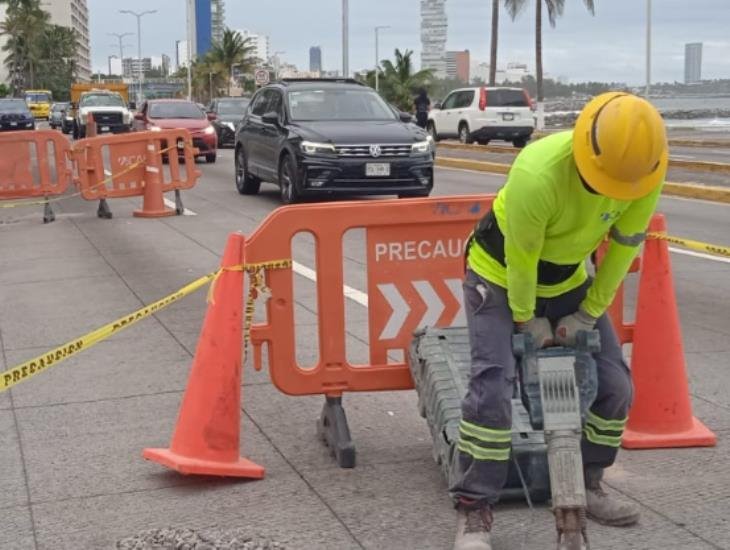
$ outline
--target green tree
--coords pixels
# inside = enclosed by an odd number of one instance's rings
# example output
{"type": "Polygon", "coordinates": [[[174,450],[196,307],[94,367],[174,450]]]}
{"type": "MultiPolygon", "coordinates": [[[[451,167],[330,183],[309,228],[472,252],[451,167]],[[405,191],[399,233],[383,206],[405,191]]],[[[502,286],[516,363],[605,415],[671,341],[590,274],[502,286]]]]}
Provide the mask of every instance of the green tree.
{"type": "Polygon", "coordinates": [[[47,29],[50,18],[49,14],[41,9],[40,0],[0,0],[0,4],[7,4],[5,21],[0,23],[0,35],[6,36],[7,40],[3,50],[6,54],[5,63],[11,73],[13,91],[16,95],[27,85],[32,88],[36,86],[36,76],[38,72],[38,62],[41,58],[39,44],[41,38],[47,29]]]}
{"type": "Polygon", "coordinates": [[[51,90],[54,98],[58,100],[68,100],[70,96],[70,89],[74,79],[76,46],[76,33],[71,28],[55,25],[47,25],[45,31],[40,37],[37,44],[37,59],[36,63],[38,68],[37,84],[39,88],[51,90]]]}
{"type": "Polygon", "coordinates": [[[8,86],[4,83],[0,83],[0,98],[2,98],[6,97],[10,94],[10,90],[8,86]]]}
{"type": "Polygon", "coordinates": [[[251,53],[256,49],[249,37],[245,38],[238,32],[227,28],[223,33],[221,41],[214,44],[208,55],[212,63],[217,63],[223,66],[227,72],[228,86],[228,95],[230,95],[234,72],[234,67],[239,67],[240,72],[251,72],[255,66],[256,59],[251,53]]]}
{"type": "Polygon", "coordinates": [[[422,87],[427,88],[429,83],[433,76],[432,70],[426,69],[414,73],[412,58],[413,51],[409,50],[402,52],[396,48],[395,53],[395,62],[388,60],[382,60],[383,70],[380,85],[381,94],[387,100],[402,110],[411,112],[414,94],[422,87]]]}
{"type": "MultiPolygon", "coordinates": [[[[520,14],[527,5],[534,1],[536,6],[535,46],[536,60],[537,100],[540,105],[544,101],[543,82],[542,43],[542,19],[543,1],[547,10],[549,22],[552,28],[556,26],[557,18],[563,15],[565,0],[505,0],[505,6],[513,21],[520,14]]],[[[595,4],[594,0],[583,0],[583,2],[592,15],[595,15],[595,4]]]]}

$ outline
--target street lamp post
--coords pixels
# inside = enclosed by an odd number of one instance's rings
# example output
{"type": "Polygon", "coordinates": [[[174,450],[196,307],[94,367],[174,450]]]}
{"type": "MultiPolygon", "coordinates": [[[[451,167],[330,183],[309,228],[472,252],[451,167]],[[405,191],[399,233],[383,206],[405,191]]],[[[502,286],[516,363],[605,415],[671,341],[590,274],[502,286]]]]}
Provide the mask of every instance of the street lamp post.
{"type": "Polygon", "coordinates": [[[348,0],[342,0],[342,57],[343,77],[346,78],[349,76],[349,9],[348,0]]]}
{"type": "Polygon", "coordinates": [[[211,103],[213,99],[213,82],[212,77],[214,73],[212,72],[208,72],[209,80],[209,93],[211,103]]]}
{"type": "Polygon", "coordinates": [[[377,26],[374,28],[375,34],[375,87],[376,91],[379,91],[379,30],[384,29],[389,29],[391,26],[377,26]]]}
{"type": "Polygon", "coordinates": [[[139,86],[138,97],[138,102],[141,103],[143,98],[142,91],[142,87],[144,75],[144,72],[142,64],[141,43],[141,18],[145,15],[157,13],[157,10],[148,10],[140,12],[136,12],[129,10],[119,10],[119,13],[132,15],[137,18],[138,53],[139,86]]]}
{"type": "Polygon", "coordinates": [[[125,37],[134,35],[134,33],[126,32],[128,33],[108,33],[108,35],[116,37],[118,41],[119,53],[119,58],[123,66],[123,58],[124,60],[123,51],[124,46],[123,44],[123,40],[125,37]]]}
{"type": "Polygon", "coordinates": [[[647,0],[646,5],[646,15],[647,19],[646,24],[646,87],[645,94],[647,101],[650,95],[651,79],[651,0],[647,0]]]}
{"type": "Polygon", "coordinates": [[[275,61],[274,72],[274,80],[277,81],[279,77],[280,61],[279,55],[284,53],[285,55],[286,51],[275,51],[273,57],[275,61]]]}

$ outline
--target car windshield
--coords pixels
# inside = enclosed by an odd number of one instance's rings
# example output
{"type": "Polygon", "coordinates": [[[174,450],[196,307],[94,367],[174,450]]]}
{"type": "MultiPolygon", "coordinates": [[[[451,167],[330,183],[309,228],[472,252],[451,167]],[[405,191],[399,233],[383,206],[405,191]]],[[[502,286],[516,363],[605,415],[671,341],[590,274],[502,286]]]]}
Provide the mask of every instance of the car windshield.
{"type": "Polygon", "coordinates": [[[92,94],[88,95],[84,95],[79,102],[79,107],[124,107],[125,105],[123,98],[117,94],[92,94]]]}
{"type": "Polygon", "coordinates": [[[241,100],[237,101],[223,101],[218,104],[217,111],[218,115],[239,115],[243,116],[247,107],[249,103],[249,100],[241,100]]]}
{"type": "Polygon", "coordinates": [[[41,103],[50,101],[50,95],[46,93],[25,93],[25,101],[33,103],[41,103]]]}
{"type": "Polygon", "coordinates": [[[493,107],[529,107],[525,93],[521,90],[505,89],[495,89],[493,90],[488,90],[488,106],[493,107]]]}
{"type": "Polygon", "coordinates": [[[62,104],[54,104],[53,109],[54,112],[60,112],[66,110],[68,106],[68,105],[64,103],[62,104]]]}
{"type": "Polygon", "coordinates": [[[393,120],[397,117],[384,100],[376,93],[366,88],[361,89],[333,89],[317,89],[294,91],[288,93],[290,113],[292,120],[298,121],[317,120],[393,120]]]}
{"type": "Polygon", "coordinates": [[[4,99],[0,101],[0,111],[5,112],[20,113],[27,112],[28,108],[24,100],[20,99],[4,99]]]}
{"type": "Polygon", "coordinates": [[[167,119],[205,119],[205,114],[198,106],[192,103],[184,102],[163,102],[159,103],[150,103],[148,117],[150,118],[167,119]]]}

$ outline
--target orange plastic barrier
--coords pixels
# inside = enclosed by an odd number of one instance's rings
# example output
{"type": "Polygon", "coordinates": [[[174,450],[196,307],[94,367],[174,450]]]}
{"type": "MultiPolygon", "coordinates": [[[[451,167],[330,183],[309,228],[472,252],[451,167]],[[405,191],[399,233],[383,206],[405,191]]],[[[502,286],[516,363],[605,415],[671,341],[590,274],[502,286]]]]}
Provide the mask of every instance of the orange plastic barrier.
{"type": "Polygon", "coordinates": [[[243,299],[243,270],[225,270],[243,265],[244,256],[244,237],[240,234],[232,234],[229,238],[221,263],[222,272],[216,281],[197,347],[189,379],[171,444],[169,449],[144,449],[143,457],[185,474],[192,474],[260,478],[264,477],[264,468],[239,456],[239,431],[240,419],[243,299]]]}
{"type": "MultiPolygon", "coordinates": [[[[79,185],[82,196],[87,200],[100,200],[99,217],[112,217],[106,205],[106,199],[137,196],[146,196],[146,202],[152,198],[147,196],[151,191],[145,189],[152,174],[154,188],[159,185],[160,191],[153,191],[158,194],[176,191],[176,213],[181,214],[183,210],[179,191],[193,187],[201,174],[195,167],[195,150],[188,131],[180,129],[108,135],[80,140],[74,144],[73,157],[77,164],[79,185]],[[169,163],[167,170],[163,169],[163,159],[169,163]]],[[[158,210],[158,215],[168,215],[166,210],[161,214],[156,206],[143,209],[144,213],[158,210]]]]}
{"type": "MultiPolygon", "coordinates": [[[[72,178],[72,174],[68,160],[71,145],[64,136],[53,130],[7,132],[0,135],[0,200],[55,196],[65,193],[72,178]]],[[[44,222],[51,222],[55,217],[49,203],[45,203],[44,222]]]]}
{"type": "MultiPolygon", "coordinates": [[[[632,373],[635,389],[635,397],[622,442],[623,446],[629,448],[646,448],[712,446],[716,444],[716,435],[693,416],[686,373],[681,331],[675,295],[668,244],[665,240],[649,239],[645,245],[640,276],[632,356],[632,373]]],[[[665,216],[655,215],[650,225],[649,232],[666,232],[665,216]]]]}

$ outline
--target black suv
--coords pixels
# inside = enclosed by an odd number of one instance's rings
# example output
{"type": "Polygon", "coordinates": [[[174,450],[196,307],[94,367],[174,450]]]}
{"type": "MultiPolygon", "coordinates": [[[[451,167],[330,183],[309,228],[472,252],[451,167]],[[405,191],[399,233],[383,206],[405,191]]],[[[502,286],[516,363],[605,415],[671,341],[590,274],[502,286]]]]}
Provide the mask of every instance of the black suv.
{"type": "Polygon", "coordinates": [[[410,114],[396,112],[372,89],[350,79],[331,80],[317,79],[313,80],[283,80],[260,89],[253,98],[237,131],[235,148],[236,186],[240,194],[257,194],[262,180],[279,183],[283,203],[292,203],[306,196],[327,195],[397,195],[401,197],[426,197],[433,187],[433,165],[434,149],[427,133],[412,123],[410,114]]]}

